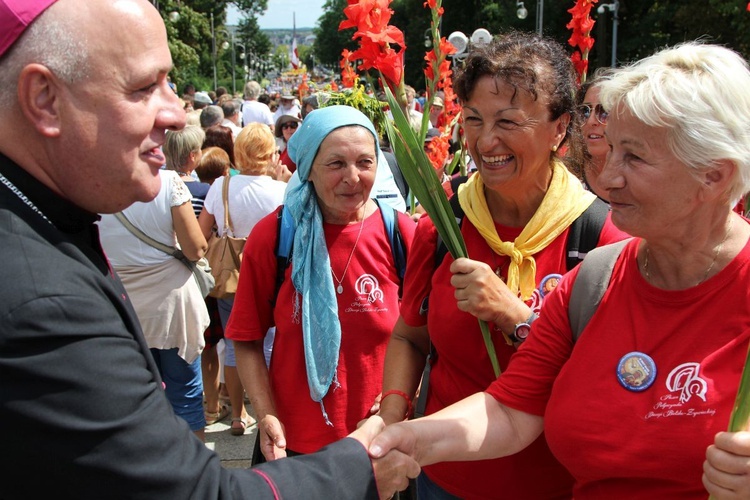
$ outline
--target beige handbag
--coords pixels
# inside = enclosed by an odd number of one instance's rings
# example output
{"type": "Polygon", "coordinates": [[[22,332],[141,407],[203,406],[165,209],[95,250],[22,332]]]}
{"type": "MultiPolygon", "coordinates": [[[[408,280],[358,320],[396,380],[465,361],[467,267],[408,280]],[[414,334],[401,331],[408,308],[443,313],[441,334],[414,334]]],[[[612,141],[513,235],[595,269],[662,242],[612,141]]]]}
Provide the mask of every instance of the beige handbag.
{"type": "Polygon", "coordinates": [[[208,249],[206,254],[215,282],[215,286],[209,295],[216,298],[230,298],[236,293],[243,250],[247,238],[237,238],[229,235],[234,234],[228,204],[228,197],[229,183],[231,178],[228,174],[224,179],[222,194],[224,209],[224,215],[223,236],[219,237],[214,233],[208,241],[208,249]]]}

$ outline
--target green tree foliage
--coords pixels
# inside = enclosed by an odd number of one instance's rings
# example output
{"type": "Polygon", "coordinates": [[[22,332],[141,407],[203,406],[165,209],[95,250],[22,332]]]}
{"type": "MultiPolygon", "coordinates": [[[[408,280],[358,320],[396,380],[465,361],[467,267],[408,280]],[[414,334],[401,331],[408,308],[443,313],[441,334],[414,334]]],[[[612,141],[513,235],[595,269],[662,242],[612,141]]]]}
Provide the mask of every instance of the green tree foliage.
{"type": "Polygon", "coordinates": [[[324,65],[334,65],[338,69],[339,59],[342,51],[345,47],[352,51],[356,49],[357,45],[352,39],[355,29],[350,29],[343,31],[338,31],[338,27],[340,23],[344,18],[343,11],[347,4],[347,0],[327,0],[323,6],[323,14],[320,18],[314,31],[316,38],[313,48],[317,60],[324,65]]]}
{"type": "MultiPolygon", "coordinates": [[[[623,64],[644,57],[665,46],[699,38],[731,47],[750,59],[750,12],[746,12],[747,0],[620,0],[617,46],[617,62],[623,64]]],[[[216,32],[219,80],[226,86],[231,80],[231,50],[222,49],[222,42],[228,38],[224,33],[227,5],[234,4],[244,15],[234,39],[247,48],[248,63],[269,58],[274,51],[268,38],[258,27],[257,19],[267,8],[267,0],[162,0],[157,2],[166,24],[175,66],[173,78],[180,88],[186,83],[193,83],[203,88],[213,86],[210,15],[213,14],[216,32]],[[176,11],[181,15],[176,21],[171,21],[169,14],[176,11]]],[[[475,29],[483,27],[495,35],[513,29],[536,31],[537,0],[524,0],[529,16],[521,21],[516,15],[516,3],[512,0],[443,0],[444,14],[441,31],[446,38],[452,31],[461,31],[470,36],[475,29]]],[[[422,0],[394,0],[390,7],[395,11],[391,23],[404,31],[407,46],[405,70],[405,81],[417,88],[424,88],[425,33],[429,26],[430,15],[422,0]]],[[[357,44],[351,40],[354,30],[337,31],[348,0],[326,0],[321,17],[314,31],[316,38],[313,48],[316,62],[337,68],[342,49],[356,50],[357,44]]],[[[609,66],[611,61],[613,16],[609,11],[599,14],[594,7],[591,15],[597,22],[592,34],[596,41],[590,55],[590,72],[600,66],[609,66]]],[[[543,32],[566,46],[571,32],[564,26],[571,20],[568,9],[574,5],[574,0],[544,0],[543,32]]],[[[236,49],[235,64],[241,68],[244,63],[239,56],[241,49],[236,49]]],[[[597,6],[613,1],[600,0],[597,6]]],[[[303,60],[310,63],[308,54],[304,54],[303,60]]],[[[276,54],[276,62],[280,63],[281,55],[276,54]]]]}

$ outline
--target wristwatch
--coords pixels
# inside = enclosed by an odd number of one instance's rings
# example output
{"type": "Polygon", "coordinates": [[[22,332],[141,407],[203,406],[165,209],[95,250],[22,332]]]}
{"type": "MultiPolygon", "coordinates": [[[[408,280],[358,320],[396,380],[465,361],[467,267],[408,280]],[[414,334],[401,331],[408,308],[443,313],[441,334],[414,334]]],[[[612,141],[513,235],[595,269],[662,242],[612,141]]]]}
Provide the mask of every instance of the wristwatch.
{"type": "Polygon", "coordinates": [[[531,324],[538,318],[537,314],[532,312],[528,319],[521,323],[517,323],[514,327],[513,333],[508,335],[511,341],[515,343],[521,343],[525,341],[528,336],[530,332],[531,324]]]}

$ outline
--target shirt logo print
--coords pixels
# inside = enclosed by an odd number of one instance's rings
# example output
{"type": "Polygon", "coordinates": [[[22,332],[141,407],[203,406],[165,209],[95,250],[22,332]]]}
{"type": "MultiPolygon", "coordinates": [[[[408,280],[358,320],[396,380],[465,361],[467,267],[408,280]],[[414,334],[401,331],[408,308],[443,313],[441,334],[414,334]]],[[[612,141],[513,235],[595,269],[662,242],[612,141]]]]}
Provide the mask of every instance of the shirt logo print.
{"type": "Polygon", "coordinates": [[[688,402],[693,396],[697,396],[705,402],[706,402],[707,383],[699,375],[700,367],[699,363],[692,362],[679,365],[673,369],[667,377],[666,386],[672,392],[679,392],[679,400],[682,404],[688,402]]]}
{"type": "Polygon", "coordinates": [[[359,277],[355,283],[355,290],[357,294],[367,296],[368,303],[374,303],[377,301],[383,302],[383,292],[379,286],[378,280],[372,274],[364,274],[359,277]]]}

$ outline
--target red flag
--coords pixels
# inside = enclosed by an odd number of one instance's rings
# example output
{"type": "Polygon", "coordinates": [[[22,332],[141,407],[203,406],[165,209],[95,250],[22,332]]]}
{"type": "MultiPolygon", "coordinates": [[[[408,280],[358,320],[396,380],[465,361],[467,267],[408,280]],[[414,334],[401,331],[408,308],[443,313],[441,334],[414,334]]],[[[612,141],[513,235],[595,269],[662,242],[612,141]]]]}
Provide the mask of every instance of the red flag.
{"type": "Polygon", "coordinates": [[[298,69],[300,65],[299,55],[297,47],[296,38],[293,38],[290,56],[290,62],[294,69],[298,69]]]}

